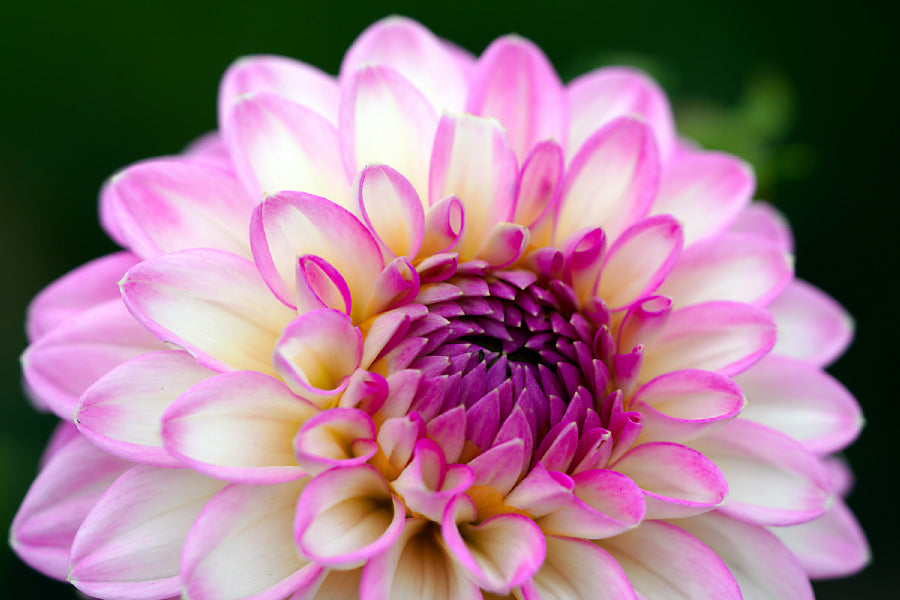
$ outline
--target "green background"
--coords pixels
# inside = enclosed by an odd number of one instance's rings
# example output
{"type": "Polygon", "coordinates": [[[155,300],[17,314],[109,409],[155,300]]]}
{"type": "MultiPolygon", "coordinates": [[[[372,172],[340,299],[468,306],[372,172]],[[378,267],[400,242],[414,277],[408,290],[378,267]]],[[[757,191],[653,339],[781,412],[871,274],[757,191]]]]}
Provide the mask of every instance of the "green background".
{"type": "MultiPolygon", "coordinates": [[[[0,373],[4,393],[0,433],[0,527],[6,528],[33,475],[40,451],[56,419],[34,413],[21,395],[18,356],[24,347],[23,318],[28,300],[50,281],[83,262],[114,249],[96,223],[96,193],[103,180],[116,169],[141,158],[177,152],[192,138],[215,127],[215,97],[219,75],[236,56],[261,52],[291,55],[335,73],[344,50],[367,24],[391,12],[413,16],[438,34],[478,53],[496,36],[514,31],[540,44],[565,79],[607,61],[638,63],[658,75],[673,98],[683,127],[712,146],[737,151],[756,164],[761,180],[760,196],[775,202],[796,229],[798,274],[829,291],[853,313],[859,326],[853,347],[831,370],[860,399],[869,423],[860,440],[846,453],[859,478],[850,502],[868,533],[876,559],[868,569],[850,580],[816,583],[818,598],[863,598],[895,590],[898,543],[897,511],[896,388],[888,384],[897,371],[897,177],[898,150],[896,21],[874,2],[602,2],[553,4],[545,1],[420,3],[416,2],[97,2],[77,2],[3,2],[0,8],[0,255],[2,262],[0,373]]],[[[73,592],[30,571],[6,548],[0,549],[0,578],[13,598],[74,598],[73,592]]]]}

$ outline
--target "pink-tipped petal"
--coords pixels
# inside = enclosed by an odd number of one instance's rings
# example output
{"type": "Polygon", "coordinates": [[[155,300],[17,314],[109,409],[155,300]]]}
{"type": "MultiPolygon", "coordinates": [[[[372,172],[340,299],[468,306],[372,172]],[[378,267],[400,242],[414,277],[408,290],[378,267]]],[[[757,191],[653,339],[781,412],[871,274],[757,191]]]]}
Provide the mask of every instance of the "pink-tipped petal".
{"type": "Polygon", "coordinates": [[[762,525],[792,525],[805,522],[823,514],[833,501],[832,493],[827,473],[817,459],[798,442],[776,431],[750,421],[738,418],[692,441],[691,446],[713,461],[724,474],[729,486],[728,498],[720,510],[724,513],[746,522],[762,525]]]}
{"type": "Polygon", "coordinates": [[[397,171],[387,165],[372,165],[363,169],[356,184],[356,198],[358,202],[356,209],[364,222],[374,234],[381,247],[385,262],[402,255],[411,261],[417,255],[422,244],[425,220],[422,202],[411,183],[397,171]]]}
{"type": "Polygon", "coordinates": [[[195,249],[149,259],[131,269],[120,283],[125,304],[137,320],[163,341],[172,342],[192,353],[202,365],[218,371],[246,369],[274,374],[270,359],[277,338],[294,313],[271,295],[253,263],[239,256],[218,250],[195,249]]]}
{"type": "Polygon", "coordinates": [[[793,258],[776,244],[748,235],[727,233],[705,239],[687,248],[682,254],[676,266],[659,289],[657,293],[671,297],[675,308],[715,300],[743,302],[764,306],[782,291],[793,277],[793,258]]]}
{"type": "Polygon", "coordinates": [[[606,125],[591,136],[573,158],[567,170],[557,221],[556,240],[563,240],[584,227],[602,227],[610,241],[617,239],[620,233],[646,215],[657,191],[660,166],[657,147],[651,130],[646,124],[630,117],[622,117],[606,125]]]}
{"type": "Polygon", "coordinates": [[[645,381],[662,374],[685,369],[698,369],[714,371],[727,376],[735,375],[747,369],[770,351],[775,343],[776,327],[771,315],[765,310],[741,303],[723,302],[711,302],[683,308],[674,312],[659,338],[646,349],[640,380],[645,381]]]}
{"type": "Polygon", "coordinates": [[[293,444],[298,463],[309,475],[315,475],[333,467],[362,464],[368,461],[378,449],[375,441],[376,429],[372,419],[362,410],[351,408],[334,408],[322,412],[307,420],[294,437],[293,444]]]}
{"type": "Polygon", "coordinates": [[[206,162],[174,158],[165,158],[142,162],[127,168],[114,175],[104,187],[101,196],[104,214],[114,221],[118,240],[138,255],[145,258],[192,248],[217,248],[250,258],[250,251],[247,227],[256,199],[248,195],[232,174],[206,162]]]}
{"type": "Polygon", "coordinates": [[[532,245],[539,247],[549,245],[552,235],[553,221],[564,175],[564,157],[563,150],[557,142],[552,140],[544,140],[536,144],[524,160],[517,184],[517,194],[512,221],[528,227],[532,235],[532,245]]]}
{"type": "Polygon", "coordinates": [[[581,599],[602,600],[636,600],[635,592],[624,571],[617,561],[607,551],[585,540],[551,535],[546,537],[547,555],[541,569],[535,574],[531,582],[540,600],[574,600],[581,599]]]}
{"type": "Polygon", "coordinates": [[[696,538],[674,525],[657,521],[644,521],[641,526],[617,536],[603,540],[598,544],[609,552],[623,568],[639,597],[672,600],[739,600],[743,597],[737,583],[725,563],[711,549],[696,538]]]}
{"type": "Polygon", "coordinates": [[[510,145],[520,161],[524,160],[534,145],[540,140],[552,139],[561,144],[565,144],[567,112],[567,105],[562,84],[553,67],[540,49],[528,40],[515,36],[506,36],[497,39],[487,48],[478,60],[473,74],[466,106],[466,112],[483,117],[495,117],[506,130],[510,145]]]}
{"type": "Polygon", "coordinates": [[[363,348],[362,334],[345,313],[331,309],[321,309],[300,315],[285,327],[275,347],[272,359],[275,369],[293,391],[299,395],[315,399],[317,403],[326,403],[346,388],[349,377],[360,364],[363,348]]]}
{"type": "Polygon", "coordinates": [[[652,210],[653,214],[671,214],[683,224],[687,246],[698,240],[724,230],[750,202],[755,189],[755,179],[751,166],[731,155],[717,152],[694,151],[679,153],[667,164],[660,180],[659,191],[652,210]]]}
{"type": "Polygon", "coordinates": [[[697,538],[712,549],[725,563],[737,581],[745,600],[813,600],[813,592],[809,580],[795,555],[763,527],[745,523],[715,511],[698,517],[678,520],[675,524],[697,538]]]}
{"type": "Polygon", "coordinates": [[[566,87],[571,115],[569,127],[568,156],[574,155],[586,139],[599,128],[618,117],[637,115],[651,127],[664,161],[674,152],[676,133],[671,109],[664,91],[647,75],[634,69],[625,67],[608,67],[593,71],[574,80],[566,87]]]}
{"type": "Polygon", "coordinates": [[[420,289],[420,281],[418,272],[412,265],[407,258],[401,256],[388,263],[375,282],[373,292],[367,308],[367,314],[375,315],[391,309],[403,307],[416,298],[420,289]]]}
{"type": "Polygon", "coordinates": [[[395,69],[424,94],[436,112],[462,110],[465,100],[467,83],[463,66],[472,60],[461,51],[440,39],[420,24],[406,17],[393,16],[378,21],[363,32],[346,53],[341,65],[340,74],[342,85],[346,86],[355,72],[366,65],[386,65],[395,69]]]}
{"type": "Polygon", "coordinates": [[[78,433],[72,425],[66,425],[66,431],[73,433],[49,457],[31,486],[13,520],[10,532],[10,543],[13,549],[28,565],[53,578],[64,580],[68,572],[68,559],[73,539],[88,513],[103,493],[122,473],[131,468],[133,464],[98,449],[78,433]]]}
{"type": "Polygon", "coordinates": [[[755,201],[745,208],[732,223],[729,229],[732,233],[752,235],[776,244],[784,251],[790,253],[794,253],[794,246],[793,235],[789,224],[785,216],[773,206],[767,202],[755,201]]]}
{"type": "Polygon", "coordinates": [[[302,477],[305,473],[298,465],[293,452],[292,440],[301,424],[317,412],[313,405],[293,395],[284,384],[268,375],[247,371],[222,374],[199,383],[183,394],[170,406],[163,416],[161,434],[167,450],[194,469],[215,478],[233,482],[266,484],[279,483],[302,477]]]}
{"type": "Polygon", "coordinates": [[[729,378],[709,371],[693,370],[684,370],[661,375],[642,386],[632,397],[630,408],[641,413],[643,428],[640,441],[666,441],[683,442],[698,436],[711,427],[716,427],[740,414],[746,403],[742,389],[729,378]]]}
{"type": "Polygon", "coordinates": [[[428,154],[433,142],[438,120],[435,110],[418,89],[397,71],[390,67],[367,65],[356,71],[344,89],[340,109],[340,132],[342,149],[350,171],[357,171],[368,165],[380,163],[390,165],[405,177],[422,198],[426,197],[428,178],[428,154]]]}
{"type": "Polygon", "coordinates": [[[463,234],[465,218],[465,210],[462,202],[458,197],[451,195],[430,206],[425,216],[423,242],[419,252],[420,257],[430,257],[447,251],[455,246],[463,234]]]}
{"type": "Polygon", "coordinates": [[[368,559],[390,548],[396,541],[403,529],[405,510],[399,498],[391,494],[389,486],[380,473],[369,464],[335,468],[320,474],[311,480],[304,490],[298,503],[294,524],[295,541],[301,552],[320,565],[350,568],[364,564],[368,559]]]}
{"type": "Polygon", "coordinates": [[[79,396],[94,382],[113,368],[141,354],[165,349],[164,345],[134,319],[119,299],[113,299],[74,316],[67,322],[58,326],[29,346],[21,357],[23,373],[31,394],[61,418],[69,420],[76,407],[79,396]]]}
{"type": "Polygon", "coordinates": [[[112,300],[118,300],[120,296],[117,283],[127,271],[141,259],[129,252],[118,252],[91,261],[68,273],[45,288],[29,304],[26,325],[29,341],[33,342],[57,326],[64,324],[83,312],[112,300]]]}
{"type": "Polygon", "coordinates": [[[772,527],[768,529],[783,542],[798,559],[808,575],[816,579],[823,579],[849,576],[858,572],[871,562],[872,556],[865,534],[851,511],[841,499],[837,497],[833,506],[823,515],[809,522],[787,527],[772,527]]]}
{"type": "Polygon", "coordinates": [[[162,351],[142,355],[127,362],[112,370],[87,389],[80,399],[74,417],[80,431],[95,444],[113,454],[135,462],[165,467],[179,467],[182,463],[164,449],[159,425],[163,414],[176,398],[197,383],[216,373],[200,365],[188,353],[181,351],[162,351]]]}
{"type": "Polygon", "coordinates": [[[467,115],[453,116],[445,115],[438,126],[431,158],[429,181],[429,200],[432,205],[450,195],[456,195],[461,201],[465,210],[465,228],[457,249],[462,260],[473,259],[493,225],[511,219],[517,170],[515,155],[507,144],[505,133],[496,121],[467,115]]]}
{"type": "Polygon", "coordinates": [[[512,223],[500,223],[491,230],[481,249],[477,255],[477,259],[482,260],[487,263],[490,267],[499,269],[508,266],[520,258],[528,245],[530,237],[529,230],[522,226],[512,223]]]}
{"type": "Polygon", "coordinates": [[[223,134],[241,181],[254,201],[259,201],[266,195],[286,190],[295,190],[326,197],[339,204],[348,206],[350,198],[350,182],[346,173],[335,127],[316,112],[277,95],[261,92],[242,97],[232,108],[223,125],[223,134]]]}
{"type": "Polygon", "coordinates": [[[180,592],[179,562],[181,550],[191,526],[205,504],[225,485],[190,470],[169,469],[140,465],[123,474],[110,486],[90,512],[76,535],[69,558],[70,566],[68,578],[79,590],[91,596],[118,598],[124,600],[156,600],[168,598],[180,592]]]}
{"type": "Polygon", "coordinates": [[[292,524],[297,501],[305,481],[272,485],[255,486],[234,484],[227,487],[212,498],[194,522],[187,537],[181,560],[181,578],[185,597],[194,600],[282,600],[290,594],[311,590],[324,570],[300,555],[295,546],[292,524]]]}
{"type": "Polygon", "coordinates": [[[859,405],[847,389],[835,379],[819,368],[800,360],[773,355],[766,357],[752,368],[736,377],[735,381],[741,386],[748,399],[748,404],[740,416],[775,429],[801,442],[811,451],[821,455],[840,451],[852,442],[859,434],[865,421],[859,405]]]}
{"type": "Polygon", "coordinates": [[[665,279],[675,265],[682,248],[683,238],[680,225],[672,218],[665,215],[646,219],[632,226],[623,233],[610,248],[603,265],[596,294],[605,300],[611,309],[624,308],[653,292],[665,279]]]}
{"type": "Polygon", "coordinates": [[[348,211],[323,198],[302,192],[284,192],[265,199],[256,210],[250,225],[253,254],[260,273],[276,296],[288,306],[294,306],[297,260],[303,255],[314,255],[323,258],[343,277],[353,300],[353,317],[359,319],[365,310],[374,282],[384,265],[377,243],[365,226],[348,211]]]}
{"type": "Polygon", "coordinates": [[[502,514],[488,519],[477,525],[467,523],[474,515],[474,506],[468,496],[461,495],[448,505],[441,526],[443,541],[465,570],[470,579],[486,591],[505,595],[513,588],[528,580],[537,572],[544,560],[546,549],[543,533],[531,519],[518,514],[502,514]]]}
{"type": "Polygon", "coordinates": [[[638,525],[646,514],[646,501],[639,487],[627,476],[617,472],[603,469],[592,469],[573,474],[574,494],[566,504],[555,511],[543,516],[537,521],[543,531],[554,534],[591,539],[600,539],[618,535],[638,525]]]}
{"type": "Polygon", "coordinates": [[[447,504],[457,495],[466,491],[474,483],[474,475],[472,469],[464,465],[448,465],[439,445],[431,439],[423,438],[416,442],[414,458],[391,485],[403,498],[408,509],[435,522],[440,522],[447,504]]]}
{"type": "Polygon", "coordinates": [[[263,92],[275,94],[310,109],[323,117],[333,125],[337,125],[337,110],[339,98],[339,88],[334,78],[314,67],[302,62],[285,57],[273,55],[254,55],[240,58],[229,66],[221,80],[218,97],[218,116],[220,126],[224,125],[232,107],[247,95],[263,92]]]}
{"type": "Polygon", "coordinates": [[[669,298],[659,295],[654,295],[643,299],[631,305],[622,320],[617,335],[618,347],[623,350],[635,348],[640,345],[646,346],[654,341],[662,331],[671,315],[672,309],[672,304],[669,298]]]}
{"type": "Polygon", "coordinates": [[[644,491],[647,508],[645,519],[680,518],[707,512],[721,504],[728,493],[728,482],[717,466],[701,453],[679,444],[668,442],[649,442],[634,447],[615,463],[613,468],[629,477],[644,491]]]}
{"type": "Polygon", "coordinates": [[[831,363],[844,352],[852,340],[854,332],[854,320],[838,302],[816,287],[804,281],[795,279],[767,308],[773,315],[778,325],[778,340],[772,352],[806,361],[812,364],[823,367],[831,363]]]}
{"type": "Polygon", "coordinates": [[[341,311],[349,315],[352,311],[352,299],[350,291],[340,273],[327,261],[319,256],[311,255],[300,256],[298,260],[295,282],[296,286],[296,300],[297,310],[300,314],[324,308],[329,308],[341,311]]]}

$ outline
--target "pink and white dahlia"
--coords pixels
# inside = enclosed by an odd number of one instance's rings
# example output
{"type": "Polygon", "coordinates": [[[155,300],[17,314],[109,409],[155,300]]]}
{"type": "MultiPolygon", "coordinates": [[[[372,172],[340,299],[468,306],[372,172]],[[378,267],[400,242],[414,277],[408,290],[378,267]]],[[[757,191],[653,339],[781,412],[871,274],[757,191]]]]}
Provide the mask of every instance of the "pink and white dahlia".
{"type": "Polygon", "coordinates": [[[858,435],[863,420],[855,399],[822,369],[847,347],[853,325],[843,309],[821,291],[793,277],[791,234],[775,208],[753,201],[753,171],[733,156],[698,149],[678,138],[665,94],[645,74],[626,68],[601,68],[564,85],[537,46],[517,36],[498,38],[477,59],[405,18],[388,18],[367,29],[348,50],[336,78],[288,58],[253,55],[230,66],[219,89],[219,128],[180,155],[143,161],[113,175],[101,192],[102,226],[125,250],[86,264],[48,287],[31,304],[23,369],[33,402],[63,419],[12,527],[12,545],[25,562],[95,598],[124,600],[443,599],[810,599],[810,578],[848,575],[869,558],[865,538],[841,498],[849,486],[848,470],[832,457],[858,435]]]}

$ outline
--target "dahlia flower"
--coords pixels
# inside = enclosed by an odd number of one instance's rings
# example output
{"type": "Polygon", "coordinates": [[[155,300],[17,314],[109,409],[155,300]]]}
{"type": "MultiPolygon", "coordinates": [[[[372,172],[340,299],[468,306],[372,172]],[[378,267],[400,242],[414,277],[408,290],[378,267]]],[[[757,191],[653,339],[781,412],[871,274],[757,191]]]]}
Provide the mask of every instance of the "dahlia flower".
{"type": "Polygon", "coordinates": [[[678,137],[664,92],[644,74],[628,68],[602,68],[564,85],[540,49],[520,36],[501,37],[476,59],[410,20],[396,17],[375,23],[352,44],[336,78],[288,58],[255,55],[235,62],[224,75],[218,99],[219,128],[177,156],[141,161],[112,176],[101,192],[100,219],[122,251],[86,264],[49,286],[30,305],[23,375],[33,402],[63,419],[11,528],[12,545],[25,562],[95,598],[132,600],[333,599],[648,599],[811,598],[810,578],[848,575],[867,563],[867,542],[842,499],[850,473],[834,455],[857,437],[863,420],[856,401],[823,368],[843,352],[851,337],[851,319],[828,295],[793,277],[791,233],[783,217],[768,204],[755,202],[752,169],[733,156],[700,149],[678,137]]]}

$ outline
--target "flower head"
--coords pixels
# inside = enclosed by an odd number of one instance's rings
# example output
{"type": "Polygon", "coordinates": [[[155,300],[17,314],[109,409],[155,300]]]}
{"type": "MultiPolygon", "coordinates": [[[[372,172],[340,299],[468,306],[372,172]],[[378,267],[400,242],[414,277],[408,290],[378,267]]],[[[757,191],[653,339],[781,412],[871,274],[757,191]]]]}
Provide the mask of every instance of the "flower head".
{"type": "Polygon", "coordinates": [[[101,222],[124,251],[87,264],[45,289],[31,305],[23,372],[34,402],[64,419],[13,525],[12,545],[28,564],[97,598],[198,600],[312,598],[691,598],[810,598],[809,577],[847,575],[867,561],[866,541],[839,496],[847,489],[846,468],[828,456],[852,442],[863,423],[856,401],[822,369],[842,352],[851,338],[851,321],[831,298],[793,277],[790,229],[773,207],[751,201],[755,183],[749,166],[731,156],[695,148],[677,137],[666,96],[651,79],[629,68],[600,68],[564,86],[539,48],[514,35],[495,40],[477,60],[408,19],[388,18],[368,28],[347,52],[336,79],[294,60],[271,56],[246,57],[229,68],[219,89],[219,128],[178,156],[140,162],[113,176],[101,191],[101,222]]]}

